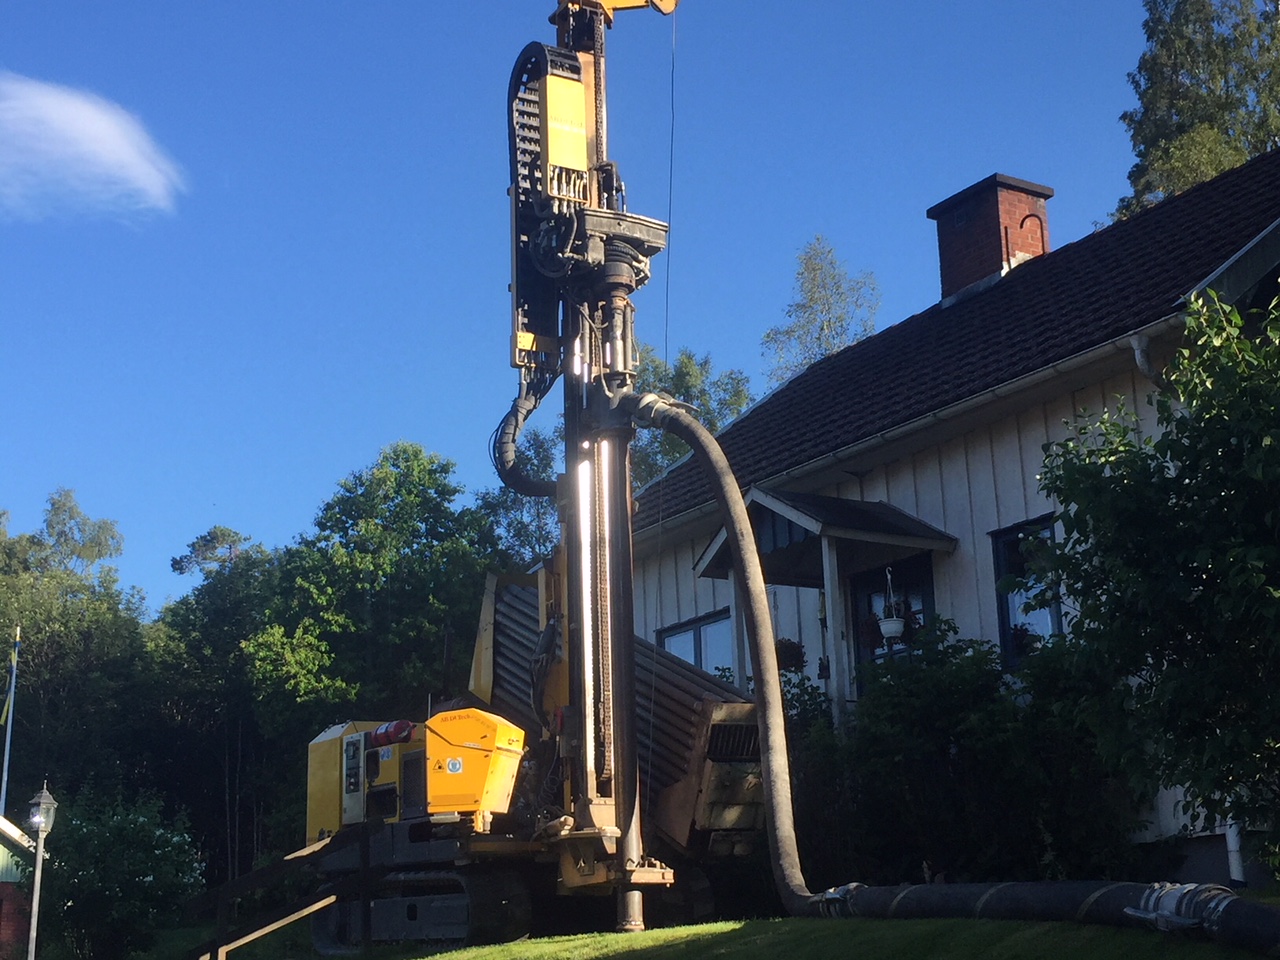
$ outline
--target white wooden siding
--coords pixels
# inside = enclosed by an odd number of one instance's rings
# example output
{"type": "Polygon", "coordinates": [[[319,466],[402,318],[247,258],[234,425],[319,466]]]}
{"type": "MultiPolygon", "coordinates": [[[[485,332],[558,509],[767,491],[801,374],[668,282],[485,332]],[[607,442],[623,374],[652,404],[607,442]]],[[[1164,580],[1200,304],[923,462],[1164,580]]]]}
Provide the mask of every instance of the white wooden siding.
{"type": "MultiPolygon", "coordinates": [[[[882,463],[820,491],[828,495],[889,503],[955,536],[959,542],[953,554],[934,557],[934,594],[937,613],[955,620],[963,636],[997,639],[998,607],[990,532],[1048,513],[1053,507],[1037,486],[1046,441],[1064,438],[1076,411],[1114,409],[1118,398],[1139,417],[1144,434],[1155,429],[1155,412],[1144,401],[1152,386],[1134,371],[1030,406],[905,457],[882,463]]],[[[666,537],[662,546],[636,557],[636,632],[654,641],[660,629],[731,605],[732,592],[729,582],[694,578],[693,565],[710,539],[666,537]]],[[[770,587],[770,602],[776,634],[803,642],[812,675],[824,650],[817,589],[770,587]]],[[[736,664],[739,677],[748,671],[745,664],[736,664]]],[[[827,642],[826,654],[837,638],[834,632],[827,642]]]]}

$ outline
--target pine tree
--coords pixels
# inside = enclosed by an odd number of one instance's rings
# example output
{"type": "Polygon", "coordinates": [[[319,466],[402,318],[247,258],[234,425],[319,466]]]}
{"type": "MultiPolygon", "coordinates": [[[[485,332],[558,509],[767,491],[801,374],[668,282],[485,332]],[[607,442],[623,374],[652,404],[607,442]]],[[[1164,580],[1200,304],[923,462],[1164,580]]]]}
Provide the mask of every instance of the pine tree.
{"type": "Polygon", "coordinates": [[[1144,0],[1146,47],[1129,79],[1138,99],[1138,106],[1120,116],[1130,134],[1136,159],[1128,177],[1134,192],[1120,201],[1115,215],[1125,216],[1215,176],[1280,143],[1280,41],[1277,37],[1278,12],[1274,4],[1261,5],[1257,0],[1144,0]]]}

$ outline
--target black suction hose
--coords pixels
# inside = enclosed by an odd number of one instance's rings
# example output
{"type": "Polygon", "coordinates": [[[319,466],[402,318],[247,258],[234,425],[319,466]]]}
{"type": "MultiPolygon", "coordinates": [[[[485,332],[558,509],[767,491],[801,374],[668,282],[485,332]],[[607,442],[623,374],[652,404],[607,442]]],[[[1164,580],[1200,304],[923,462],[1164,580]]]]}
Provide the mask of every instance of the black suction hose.
{"type": "Polygon", "coordinates": [[[535,497],[554,498],[556,494],[556,484],[554,480],[546,480],[530,477],[521,470],[517,462],[517,447],[519,436],[527,419],[537,407],[540,397],[522,389],[495,432],[491,451],[493,464],[501,481],[521,495],[535,497]]]}
{"type": "Polygon", "coordinates": [[[986,884],[938,884],[876,888],[853,882],[812,896],[804,883],[796,842],[781,690],[772,625],[758,552],[742,495],[727,460],[713,435],[693,416],[668,398],[648,394],[627,396],[620,402],[640,425],[663,428],[688,444],[710,481],[722,513],[739,595],[746,599],[744,613],[756,690],[768,842],[777,890],[788,913],[795,916],[890,918],[976,918],[1045,921],[1065,920],[1116,926],[1145,927],[1167,932],[1197,930],[1220,943],[1268,955],[1280,955],[1280,911],[1239,897],[1227,887],[1210,884],[1145,884],[1121,882],[1017,882],[986,884]]]}

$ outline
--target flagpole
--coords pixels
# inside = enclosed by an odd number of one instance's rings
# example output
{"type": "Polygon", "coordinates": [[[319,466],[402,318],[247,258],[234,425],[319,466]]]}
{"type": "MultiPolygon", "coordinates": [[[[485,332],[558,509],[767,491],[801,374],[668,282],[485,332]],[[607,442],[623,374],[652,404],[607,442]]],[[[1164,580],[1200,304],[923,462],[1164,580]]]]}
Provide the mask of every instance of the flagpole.
{"type": "Polygon", "coordinates": [[[15,639],[11,659],[10,681],[8,695],[4,708],[3,717],[5,728],[5,739],[3,759],[3,770],[0,774],[0,817],[5,816],[8,784],[10,752],[14,715],[14,704],[16,689],[17,661],[21,637],[21,628],[19,624],[15,629],[15,639]]]}

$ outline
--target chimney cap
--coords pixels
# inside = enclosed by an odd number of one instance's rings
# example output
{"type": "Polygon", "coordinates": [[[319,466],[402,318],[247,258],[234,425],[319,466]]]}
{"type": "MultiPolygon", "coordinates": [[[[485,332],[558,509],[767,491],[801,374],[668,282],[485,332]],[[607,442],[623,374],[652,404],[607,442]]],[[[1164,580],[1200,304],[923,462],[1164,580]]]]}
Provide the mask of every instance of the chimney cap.
{"type": "Polygon", "coordinates": [[[979,181],[930,207],[925,213],[930,220],[936,220],[947,211],[975,194],[986,191],[991,187],[1004,187],[1045,199],[1053,197],[1055,192],[1051,187],[1002,174],[997,173],[979,181]]]}

